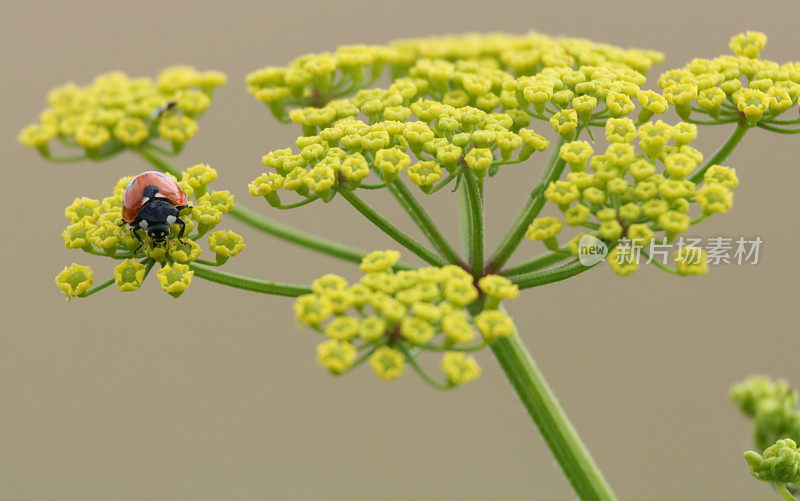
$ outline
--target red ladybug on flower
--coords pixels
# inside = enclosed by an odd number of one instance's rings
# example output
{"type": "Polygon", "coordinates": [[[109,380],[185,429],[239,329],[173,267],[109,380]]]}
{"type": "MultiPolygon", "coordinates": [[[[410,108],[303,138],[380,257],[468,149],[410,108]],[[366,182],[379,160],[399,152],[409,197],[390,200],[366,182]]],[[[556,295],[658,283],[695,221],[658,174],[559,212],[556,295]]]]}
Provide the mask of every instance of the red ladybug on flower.
{"type": "Polygon", "coordinates": [[[187,208],[188,195],[178,184],[176,180],[163,173],[155,171],[146,171],[133,178],[127,186],[123,195],[123,224],[127,223],[140,244],[134,252],[138,251],[144,243],[137,230],[143,229],[155,244],[165,243],[170,231],[170,225],[179,224],[178,240],[183,243],[182,239],[185,229],[185,222],[178,216],[181,210],[187,208]]]}

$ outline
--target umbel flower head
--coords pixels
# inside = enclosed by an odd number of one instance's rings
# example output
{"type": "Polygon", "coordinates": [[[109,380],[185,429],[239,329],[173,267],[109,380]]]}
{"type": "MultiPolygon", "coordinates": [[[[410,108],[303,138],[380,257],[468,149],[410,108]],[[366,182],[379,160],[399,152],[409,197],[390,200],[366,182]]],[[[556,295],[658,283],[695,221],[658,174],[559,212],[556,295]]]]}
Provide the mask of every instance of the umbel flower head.
{"type": "Polygon", "coordinates": [[[461,182],[468,170],[480,180],[497,175],[505,166],[523,162],[535,152],[547,149],[550,142],[531,127],[531,118],[540,119],[566,139],[572,139],[580,128],[605,122],[610,117],[637,116],[642,119],[667,110],[666,100],[657,93],[639,94],[649,68],[663,59],[658,53],[532,33],[527,35],[473,35],[401,41],[386,47],[343,48],[334,53],[303,56],[285,68],[270,67],[255,72],[248,77],[251,92],[283,120],[290,120],[302,126],[304,136],[297,139],[296,148],[271,151],[261,159],[268,170],[249,183],[250,193],[279,208],[293,208],[320,199],[327,203],[341,190],[372,189],[409,180],[427,194],[461,182]],[[358,71],[348,87],[350,74],[341,68],[352,63],[353,50],[362,63],[392,67],[393,84],[385,89],[363,89],[358,71]],[[284,193],[294,191],[300,200],[285,202],[284,193]]]}
{"type": "Polygon", "coordinates": [[[78,197],[64,210],[68,223],[62,234],[66,249],[81,249],[88,254],[106,257],[117,261],[112,277],[104,284],[91,289],[94,274],[90,268],[75,264],[61,272],[56,279],[56,283],[68,297],[83,297],[114,283],[121,292],[129,292],[139,289],[155,264],[159,264],[158,280],[163,290],[175,297],[180,296],[190,284],[196,266],[201,262],[207,265],[220,265],[246,248],[242,237],[230,230],[211,231],[219,224],[223,215],[233,209],[233,196],[227,191],[213,191],[209,183],[217,177],[216,171],[208,165],[198,164],[184,171],[178,185],[194,199],[187,202],[190,206],[180,212],[180,217],[186,224],[183,238],[179,238],[180,225],[172,224],[165,243],[161,244],[151,240],[142,228],[132,229],[122,220],[123,208],[122,195],[133,176],[121,178],[106,197],[101,200],[87,197],[78,197]],[[215,262],[209,262],[200,258],[205,247],[215,258],[215,262]],[[204,236],[208,237],[207,246],[199,243],[204,236]]]}
{"type": "Polygon", "coordinates": [[[735,55],[724,55],[711,59],[694,59],[682,68],[667,71],[660,76],[658,83],[666,100],[675,107],[681,117],[687,121],[693,111],[704,113],[716,120],[733,122],[743,118],[751,125],[768,124],[791,108],[796,108],[800,91],[800,62],[780,63],[759,58],[768,38],[761,32],[747,31],[734,36],[728,45],[735,55]]]}
{"type": "MultiPolygon", "coordinates": [[[[671,243],[691,227],[709,216],[730,211],[733,203],[733,190],[738,184],[735,170],[716,164],[702,171],[703,154],[690,145],[697,135],[696,126],[685,122],[669,125],[660,120],[645,123],[637,127],[631,118],[617,118],[608,121],[605,131],[609,144],[603,152],[595,152],[593,147],[584,141],[572,141],[564,144],[559,151],[560,159],[571,167],[566,179],[553,182],[545,189],[544,196],[562,212],[564,220],[551,216],[544,216],[533,221],[527,233],[529,239],[542,241],[551,250],[560,251],[559,239],[565,224],[583,230],[569,245],[570,251],[576,255],[579,247],[575,244],[588,230],[612,248],[608,261],[613,271],[621,275],[627,275],[638,270],[640,255],[647,255],[651,245],[671,243]]],[[[671,272],[682,275],[706,274],[707,268],[705,251],[691,247],[681,247],[674,255],[675,269],[671,272]]]]}
{"type": "MultiPolygon", "coordinates": [[[[488,111],[501,104],[509,108],[518,108],[513,90],[503,89],[503,78],[535,75],[549,69],[559,75],[562,70],[578,66],[591,66],[595,68],[626,68],[642,74],[664,59],[658,52],[615,47],[607,44],[599,44],[583,39],[557,38],[533,32],[524,35],[500,34],[473,34],[398,40],[386,46],[343,46],[330,53],[311,54],[299,57],[284,67],[269,66],[255,71],[247,76],[248,89],[256,99],[266,104],[277,118],[286,119],[287,109],[291,109],[289,116],[295,123],[324,120],[332,111],[319,112],[325,105],[363,89],[375,82],[387,67],[394,81],[403,79],[441,98],[442,103],[460,107],[468,104],[488,111]]],[[[393,120],[403,121],[407,116],[404,111],[378,101],[367,101],[364,110],[367,114],[388,108],[393,120]]],[[[585,113],[594,106],[589,99],[579,99],[576,105],[585,113]]],[[[543,86],[542,95],[557,93],[563,89],[543,86]]],[[[562,103],[576,97],[563,92],[555,98],[562,103]]],[[[580,83],[584,81],[570,73],[568,82],[580,83]]]]}
{"type": "Polygon", "coordinates": [[[517,298],[518,288],[503,277],[491,275],[482,278],[476,287],[470,274],[458,266],[431,267],[397,271],[392,270],[401,255],[398,251],[376,251],[366,256],[361,263],[362,276],[354,285],[338,275],[327,274],[312,282],[312,293],[298,297],[294,305],[296,320],[327,338],[317,348],[317,362],[334,374],[343,374],[366,360],[380,378],[390,380],[402,375],[408,366],[434,386],[445,388],[464,384],[478,377],[481,371],[475,359],[469,353],[485,347],[499,338],[514,334],[514,322],[499,308],[500,300],[517,298]],[[425,352],[439,355],[444,381],[438,382],[429,376],[418,362],[418,358],[425,352]],[[478,299],[482,291],[485,300],[478,299]]]}
{"type": "Polygon", "coordinates": [[[99,160],[113,155],[127,148],[138,148],[143,145],[164,140],[177,152],[194,135],[198,128],[196,120],[210,105],[214,89],[226,82],[225,74],[214,71],[199,71],[189,66],[174,66],[163,70],[155,79],[144,77],[133,78],[121,72],[114,72],[98,75],[91,84],[79,86],[71,82],[51,90],[47,97],[48,107],[40,113],[38,123],[25,127],[19,134],[18,139],[23,145],[37,149],[46,157],[54,156],[50,146],[56,138],[64,150],[80,149],[89,158],[99,160]]]}
{"type": "Polygon", "coordinates": [[[433,101],[411,100],[417,94],[411,87],[401,90],[396,82],[388,91],[362,91],[352,100],[355,104],[346,110],[331,114],[330,120],[314,125],[312,134],[296,140],[297,151],[289,148],[272,151],[262,157],[262,162],[268,169],[249,184],[251,196],[264,197],[269,204],[281,208],[292,207],[319,199],[327,203],[340,191],[382,187],[408,179],[425,193],[432,193],[454,183],[468,169],[480,178],[496,176],[502,165],[517,163],[548,147],[548,140],[523,126],[529,121],[519,122],[506,113],[488,113],[473,107],[458,108],[433,101]],[[374,112],[372,124],[355,118],[364,103],[379,101],[396,105],[374,112]],[[406,119],[412,114],[422,118],[405,122],[387,119],[386,110],[402,108],[407,110],[406,119]],[[285,205],[281,198],[288,192],[294,192],[302,201],[285,205]]]}

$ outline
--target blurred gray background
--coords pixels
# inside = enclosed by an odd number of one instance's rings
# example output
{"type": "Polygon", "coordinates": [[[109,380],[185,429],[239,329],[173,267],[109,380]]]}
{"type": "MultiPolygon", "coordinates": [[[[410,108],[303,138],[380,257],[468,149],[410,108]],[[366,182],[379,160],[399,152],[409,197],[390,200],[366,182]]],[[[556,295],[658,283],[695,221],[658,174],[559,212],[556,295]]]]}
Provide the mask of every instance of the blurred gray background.
{"type": "MultiPolygon", "coordinates": [[[[582,4],[544,1],[374,2],[161,2],[146,0],[135,2],[4,2],[0,9],[3,180],[0,315],[0,500],[435,499],[574,499],[574,495],[488,351],[479,356],[486,376],[457,392],[437,394],[410,373],[392,384],[381,383],[366,368],[336,380],[314,364],[315,336],[295,327],[289,301],[196,281],[180,300],[173,300],[151,279],[140,292],[124,295],[110,289],[89,299],[66,303],[52,282],[56,273],[74,261],[94,265],[98,283],[110,275],[111,263],[62,248],[63,209],[78,195],[103,197],[117,179],[146,169],[130,154],[102,164],[50,165],[14,141],[19,128],[36,119],[49,89],[71,79],[84,85],[100,72],[121,69],[132,75],[153,75],[165,65],[185,63],[226,72],[230,78],[178,162],[183,166],[206,161],[221,171],[217,187],[231,189],[241,202],[301,228],[367,248],[395,247],[341,200],[281,214],[247,195],[246,183],[261,172],[261,154],[291,144],[299,129],[278,124],[246,93],[243,77],[254,69],[343,44],[385,42],[393,38],[471,31],[538,31],[664,51],[668,59],[653,75],[692,59],[726,53],[729,36],[746,29],[763,30],[770,38],[763,56],[781,62],[800,59],[800,2],[788,0],[745,6],[723,0],[655,2],[615,0],[582,4]]],[[[798,374],[798,203],[800,137],[752,131],[729,160],[742,179],[733,211],[699,225],[697,235],[759,236],[765,241],[758,266],[716,266],[707,277],[680,279],[649,268],[622,279],[603,266],[574,280],[530,291],[508,306],[528,346],[621,499],[774,499],[776,494],[749,477],[741,454],[749,445],[749,425],[725,398],[730,384],[751,373],[769,372],[800,385],[798,374]]],[[[246,236],[247,250],[225,269],[280,281],[306,282],[327,271],[355,277],[354,267],[278,241],[229,221],[228,225],[246,236]]],[[[540,157],[487,183],[488,237],[495,243],[540,173],[540,157]]],[[[454,199],[449,194],[424,199],[455,238],[454,199]]],[[[385,193],[369,198],[404,229],[412,226],[385,193]]],[[[709,156],[729,131],[724,126],[701,130],[700,146],[709,156]]],[[[517,256],[539,254],[541,246],[527,241],[517,256]]]]}

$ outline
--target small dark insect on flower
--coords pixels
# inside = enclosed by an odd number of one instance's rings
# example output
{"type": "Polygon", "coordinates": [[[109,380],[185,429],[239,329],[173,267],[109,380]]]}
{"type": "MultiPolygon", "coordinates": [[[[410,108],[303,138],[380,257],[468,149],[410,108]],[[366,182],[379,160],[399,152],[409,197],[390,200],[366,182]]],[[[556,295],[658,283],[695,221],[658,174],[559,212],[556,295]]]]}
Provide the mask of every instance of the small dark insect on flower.
{"type": "Polygon", "coordinates": [[[149,118],[151,122],[160,118],[164,114],[169,111],[175,108],[177,104],[177,101],[169,101],[152,112],[149,118]]]}

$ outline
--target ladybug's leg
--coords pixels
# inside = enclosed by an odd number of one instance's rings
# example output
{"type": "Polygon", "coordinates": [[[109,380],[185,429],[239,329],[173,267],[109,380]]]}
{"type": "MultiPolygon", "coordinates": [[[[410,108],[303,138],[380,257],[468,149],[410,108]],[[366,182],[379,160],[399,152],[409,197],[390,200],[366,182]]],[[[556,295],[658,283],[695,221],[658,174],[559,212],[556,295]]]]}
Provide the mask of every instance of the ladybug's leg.
{"type": "Polygon", "coordinates": [[[185,230],[186,226],[185,222],[179,217],[177,217],[175,221],[175,224],[179,225],[180,227],[178,234],[178,239],[180,243],[185,245],[185,242],[181,239],[184,235],[185,230]]]}
{"type": "Polygon", "coordinates": [[[138,226],[135,221],[134,223],[130,223],[129,224],[131,231],[136,238],[140,243],[140,244],[133,252],[134,255],[141,249],[144,244],[144,241],[141,236],[137,233],[138,226]]]}

